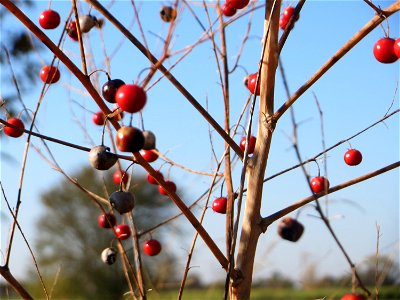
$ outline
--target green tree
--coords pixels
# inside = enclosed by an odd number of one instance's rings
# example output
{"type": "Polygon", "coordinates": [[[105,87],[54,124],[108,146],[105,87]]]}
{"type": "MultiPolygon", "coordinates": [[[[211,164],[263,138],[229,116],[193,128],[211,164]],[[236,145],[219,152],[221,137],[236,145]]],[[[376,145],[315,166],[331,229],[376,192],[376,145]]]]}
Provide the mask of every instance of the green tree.
{"type": "MultiPolygon", "coordinates": [[[[103,263],[100,257],[102,250],[113,244],[116,248],[117,244],[112,229],[105,229],[98,227],[97,218],[101,211],[97,205],[82,191],[68,182],[64,182],[52,188],[42,195],[43,214],[39,219],[37,226],[39,233],[35,242],[38,262],[46,280],[47,286],[53,290],[52,296],[56,298],[80,299],[120,299],[129,290],[124,277],[120,256],[118,256],[116,264],[109,266],[103,263]]],[[[168,211],[168,201],[159,196],[156,188],[150,185],[142,178],[132,178],[130,190],[134,193],[136,200],[136,205],[134,209],[134,220],[138,228],[148,228],[156,224],[168,211]]],[[[90,168],[85,168],[75,176],[80,185],[97,194],[101,195],[114,192],[117,188],[111,179],[112,173],[104,173],[104,184],[99,172],[90,168]]],[[[151,266],[144,271],[148,286],[156,288],[173,279],[172,271],[174,258],[164,250],[156,259],[145,259],[145,265],[157,262],[157,271],[168,269],[169,277],[161,272],[154,272],[155,268],[151,266]]],[[[132,244],[130,238],[122,243],[128,255],[132,256],[132,244]]],[[[116,213],[117,223],[123,222],[123,217],[116,213]]],[[[156,237],[162,242],[162,236],[157,233],[156,237]]],[[[40,293],[35,286],[34,292],[40,293]]]]}

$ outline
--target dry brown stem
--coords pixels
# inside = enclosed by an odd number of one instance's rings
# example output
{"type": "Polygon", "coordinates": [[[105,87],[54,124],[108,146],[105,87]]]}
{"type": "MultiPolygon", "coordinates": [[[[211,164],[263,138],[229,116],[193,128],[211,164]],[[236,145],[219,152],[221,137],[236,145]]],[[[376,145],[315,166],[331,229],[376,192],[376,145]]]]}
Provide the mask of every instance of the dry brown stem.
{"type": "Polygon", "coordinates": [[[289,206],[274,213],[267,217],[262,218],[261,226],[264,233],[267,230],[268,226],[277,220],[294,211],[328,194],[330,194],[348,187],[364,181],[368,179],[372,178],[394,169],[400,167],[400,161],[389,165],[382,168],[345,182],[330,188],[325,192],[324,192],[309,196],[289,206]]]}

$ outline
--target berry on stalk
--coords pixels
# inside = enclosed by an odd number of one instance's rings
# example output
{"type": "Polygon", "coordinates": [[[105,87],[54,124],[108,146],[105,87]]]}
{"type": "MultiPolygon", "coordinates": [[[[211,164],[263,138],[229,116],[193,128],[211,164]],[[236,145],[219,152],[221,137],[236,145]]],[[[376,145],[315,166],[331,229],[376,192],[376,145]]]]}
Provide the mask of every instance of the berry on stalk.
{"type": "Polygon", "coordinates": [[[122,171],[118,169],[114,172],[113,176],[113,180],[116,185],[120,185],[121,184],[121,180],[123,181],[123,185],[125,185],[126,186],[129,180],[129,175],[124,171],[122,171]]]}
{"type": "Polygon", "coordinates": [[[116,93],[115,98],[116,102],[122,110],[131,113],[140,112],[138,111],[142,110],[146,103],[147,97],[146,93],[143,88],[137,85],[131,84],[126,84],[119,87],[116,93]]]}
{"type": "Polygon", "coordinates": [[[328,179],[322,176],[317,176],[312,179],[310,183],[311,188],[314,193],[320,193],[325,191],[329,189],[329,187],[330,183],[329,183],[328,179]]]}
{"type": "Polygon", "coordinates": [[[48,65],[47,65],[43,67],[40,72],[40,77],[43,82],[47,84],[49,84],[56,83],[60,78],[60,73],[57,67],[48,65]]]}
{"type": "Polygon", "coordinates": [[[218,212],[216,213],[226,214],[227,204],[227,198],[225,197],[221,197],[216,199],[215,199],[212,204],[212,207],[213,211],[218,212]]]}
{"type": "Polygon", "coordinates": [[[111,228],[115,226],[116,224],[116,219],[113,213],[103,213],[98,216],[98,225],[103,228],[111,228]]]}
{"type": "MultiPolygon", "coordinates": [[[[177,188],[174,182],[170,181],[167,181],[165,182],[167,187],[168,187],[168,189],[174,192],[176,192],[177,188]]],[[[167,191],[163,186],[159,185],[158,188],[160,194],[168,196],[168,192],[167,191]]]]}
{"type": "MultiPolygon", "coordinates": [[[[248,154],[252,154],[254,152],[256,143],[256,137],[251,135],[249,138],[248,154]]],[[[239,145],[242,151],[245,151],[246,146],[247,142],[247,138],[246,136],[242,138],[239,145]]]]}
{"type": "Polygon", "coordinates": [[[5,135],[15,138],[21,137],[24,132],[25,127],[24,124],[21,119],[17,118],[11,118],[7,119],[7,123],[8,123],[18,128],[13,128],[9,126],[4,126],[3,130],[4,130],[5,135]]]}
{"type": "Polygon", "coordinates": [[[236,8],[232,7],[227,3],[225,3],[221,5],[221,10],[223,15],[227,17],[231,17],[231,16],[235,15],[235,14],[237,10],[236,8]]]}
{"type": "Polygon", "coordinates": [[[147,240],[143,245],[143,250],[146,255],[151,256],[155,256],[159,254],[161,252],[162,248],[162,247],[159,241],[154,239],[149,239],[151,240],[147,240]]]}
{"type": "Polygon", "coordinates": [[[349,149],[345,154],[344,156],[344,160],[347,165],[351,166],[355,166],[360,164],[362,160],[362,155],[360,151],[355,149],[349,149]]]}
{"type": "Polygon", "coordinates": [[[101,111],[97,112],[92,115],[92,120],[95,125],[97,125],[101,126],[105,124],[106,117],[105,116],[103,112],[101,111]]]}
{"type": "Polygon", "coordinates": [[[397,61],[398,57],[394,51],[395,41],[394,39],[387,37],[378,40],[375,44],[373,49],[373,53],[375,57],[379,62],[387,64],[397,61]]]}
{"type": "Polygon", "coordinates": [[[56,11],[49,9],[42,12],[39,17],[39,23],[42,28],[45,29],[49,30],[50,29],[54,29],[58,27],[60,23],[60,15],[56,11]]]}

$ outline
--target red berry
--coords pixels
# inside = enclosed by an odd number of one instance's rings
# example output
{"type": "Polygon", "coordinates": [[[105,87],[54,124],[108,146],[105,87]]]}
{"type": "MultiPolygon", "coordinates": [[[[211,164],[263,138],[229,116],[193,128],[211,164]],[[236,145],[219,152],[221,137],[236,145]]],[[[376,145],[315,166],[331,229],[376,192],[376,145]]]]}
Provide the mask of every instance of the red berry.
{"type": "MultiPolygon", "coordinates": [[[[252,154],[254,151],[256,143],[256,137],[252,136],[251,135],[249,141],[248,154],[252,154]]],[[[244,151],[245,151],[246,146],[247,142],[247,138],[246,136],[242,138],[239,145],[243,152],[244,151]]]]}
{"type": "Polygon", "coordinates": [[[222,197],[215,199],[212,204],[212,208],[215,212],[223,214],[226,214],[227,204],[227,198],[225,197],[222,197]]]}
{"type": "Polygon", "coordinates": [[[142,131],[137,128],[130,126],[125,126],[120,128],[117,132],[116,139],[116,145],[119,150],[123,152],[137,152],[141,150],[143,148],[144,144],[144,137],[142,131]]]}
{"type": "Polygon", "coordinates": [[[109,80],[105,83],[103,84],[102,88],[102,92],[103,98],[107,101],[111,103],[116,103],[115,96],[118,89],[118,88],[125,84],[125,82],[119,79],[112,79],[114,80],[109,80]]]}
{"type": "Polygon", "coordinates": [[[347,294],[346,294],[340,299],[343,300],[366,300],[365,296],[361,295],[362,294],[349,293],[347,294]]]}
{"type": "MultiPolygon", "coordinates": [[[[149,174],[148,173],[147,180],[150,184],[158,185],[158,183],[156,179],[152,176],[149,174]]],[[[159,171],[156,171],[158,175],[162,178],[163,178],[163,174],[159,171]]]]}
{"type": "Polygon", "coordinates": [[[288,6],[288,8],[287,6],[283,12],[282,17],[283,18],[284,18],[288,21],[289,21],[293,14],[295,10],[292,6],[288,6]]]}
{"type": "MultiPolygon", "coordinates": [[[[252,94],[254,94],[255,89],[257,81],[257,73],[252,74],[248,75],[247,79],[245,83],[246,83],[247,87],[252,94]]],[[[256,95],[259,96],[260,94],[260,89],[261,83],[260,81],[257,88],[257,92],[256,95]]]]}
{"type": "Polygon", "coordinates": [[[140,86],[131,84],[126,84],[119,87],[115,95],[115,99],[120,108],[125,111],[130,113],[134,113],[142,110],[146,103],[147,98],[146,93],[140,86]]]}
{"type": "Polygon", "coordinates": [[[278,234],[284,239],[289,241],[294,242],[298,241],[301,236],[302,235],[304,230],[304,226],[299,222],[295,219],[290,217],[285,217],[287,218],[282,219],[278,226],[278,234]]]}
{"type": "Polygon", "coordinates": [[[151,240],[147,240],[143,245],[143,251],[149,256],[155,256],[159,254],[161,252],[162,248],[160,242],[154,239],[149,239],[151,240]]]}
{"type": "Polygon", "coordinates": [[[119,225],[114,228],[114,232],[117,238],[121,240],[125,240],[129,238],[131,235],[131,231],[128,225],[124,224],[120,224],[122,225],[119,225]]]}
{"type": "Polygon", "coordinates": [[[68,35],[72,40],[77,41],[78,41],[78,33],[76,23],[75,21],[71,21],[68,25],[66,29],[66,31],[68,35]]]}
{"type": "Polygon", "coordinates": [[[101,112],[94,113],[92,117],[92,120],[94,124],[99,125],[99,126],[104,125],[106,117],[105,119],[105,117],[104,113],[100,111],[101,112]]]}
{"type": "Polygon", "coordinates": [[[18,118],[11,118],[7,119],[7,121],[8,123],[17,127],[18,129],[13,128],[8,126],[4,126],[4,133],[8,136],[16,138],[21,136],[24,132],[23,130],[25,129],[24,123],[18,118]]]}
{"type": "Polygon", "coordinates": [[[394,47],[394,52],[399,59],[400,57],[400,38],[399,38],[395,40],[394,47]]]}
{"type": "Polygon", "coordinates": [[[285,30],[289,21],[290,20],[283,17],[281,17],[279,21],[279,27],[283,30],[285,30]]]}
{"type": "MultiPolygon", "coordinates": [[[[167,184],[168,189],[174,192],[176,192],[177,188],[174,182],[170,181],[166,181],[166,186],[167,184]]],[[[159,185],[158,188],[160,194],[168,196],[168,194],[166,190],[165,190],[163,186],[159,185]]]]}
{"type": "Polygon", "coordinates": [[[223,15],[227,17],[231,17],[231,16],[235,15],[236,11],[236,8],[232,7],[227,3],[225,3],[221,5],[221,10],[223,15]]]}
{"type": "Polygon", "coordinates": [[[104,214],[100,214],[98,218],[98,225],[103,228],[111,228],[116,225],[116,219],[114,215],[115,214],[110,213],[106,213],[104,214]]]}
{"type": "MultiPolygon", "coordinates": [[[[295,10],[296,9],[291,6],[287,6],[289,7],[286,7],[281,16],[279,23],[279,27],[283,30],[285,30],[295,10]]],[[[296,22],[300,16],[298,14],[295,20],[296,22]]]]}
{"type": "Polygon", "coordinates": [[[47,65],[43,67],[40,72],[40,77],[43,82],[49,84],[56,83],[60,78],[60,73],[57,67],[47,65]]]}
{"type": "Polygon", "coordinates": [[[142,154],[143,158],[148,162],[150,163],[156,161],[158,159],[159,155],[155,152],[152,150],[143,150],[141,154],[142,154]]]}
{"type": "Polygon", "coordinates": [[[250,1],[251,0],[227,0],[226,3],[228,4],[232,7],[236,9],[241,9],[247,6],[250,1]]]}
{"type": "Polygon", "coordinates": [[[116,185],[120,185],[121,181],[122,179],[123,181],[123,185],[127,185],[127,184],[129,180],[129,175],[125,172],[118,169],[114,172],[113,176],[113,180],[116,185]]]}
{"type": "Polygon", "coordinates": [[[312,179],[310,184],[313,192],[316,193],[324,192],[325,190],[329,189],[329,183],[328,179],[322,176],[317,176],[312,179]]]}
{"type": "Polygon", "coordinates": [[[60,16],[56,11],[49,9],[42,12],[39,17],[39,22],[40,26],[44,29],[55,29],[60,23],[60,16]]]}
{"type": "Polygon", "coordinates": [[[345,153],[344,158],[344,160],[346,164],[351,166],[355,166],[361,163],[362,159],[362,155],[361,152],[355,149],[350,149],[345,153]]]}
{"type": "Polygon", "coordinates": [[[379,62],[384,63],[386,64],[395,62],[398,58],[396,55],[394,50],[395,40],[391,38],[387,37],[383,38],[382,38],[376,42],[374,46],[373,53],[375,57],[379,62]]]}

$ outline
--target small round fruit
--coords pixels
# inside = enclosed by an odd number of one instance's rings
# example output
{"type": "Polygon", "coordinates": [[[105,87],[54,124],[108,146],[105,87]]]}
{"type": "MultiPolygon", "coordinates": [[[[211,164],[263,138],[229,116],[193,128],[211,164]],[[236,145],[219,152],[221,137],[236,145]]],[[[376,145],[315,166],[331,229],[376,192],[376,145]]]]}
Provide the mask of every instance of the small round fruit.
{"type": "Polygon", "coordinates": [[[95,169],[100,170],[107,170],[111,168],[116,162],[118,158],[117,157],[114,153],[111,153],[109,148],[104,146],[105,145],[100,145],[92,148],[89,153],[89,159],[90,163],[95,169]]]}
{"type": "Polygon", "coordinates": [[[283,17],[281,17],[279,21],[279,27],[283,30],[285,30],[289,21],[290,20],[283,17]]]}
{"type": "MultiPolygon", "coordinates": [[[[254,151],[256,143],[256,137],[255,137],[251,135],[249,139],[248,154],[252,154],[254,151]]],[[[244,151],[245,151],[246,146],[247,142],[247,138],[246,136],[242,138],[239,145],[243,152],[244,151]]]]}
{"type": "Polygon", "coordinates": [[[114,192],[110,195],[109,200],[111,204],[111,206],[121,214],[123,214],[132,211],[135,205],[135,198],[133,194],[129,192],[119,190],[114,192]]]}
{"type": "Polygon", "coordinates": [[[143,252],[149,256],[155,256],[159,254],[161,252],[162,248],[162,247],[159,241],[154,239],[149,239],[151,240],[147,240],[143,245],[143,252]]]}
{"type": "Polygon", "coordinates": [[[106,117],[105,116],[103,112],[101,111],[97,112],[92,115],[92,120],[95,125],[97,125],[101,126],[105,124],[106,117]]]}
{"type": "Polygon", "coordinates": [[[157,153],[152,150],[143,150],[141,153],[141,154],[146,161],[150,163],[156,161],[158,159],[159,155],[157,153]]]}
{"type": "MultiPolygon", "coordinates": [[[[170,181],[167,181],[165,182],[168,189],[174,192],[176,192],[177,188],[174,182],[170,181]]],[[[163,186],[159,185],[158,188],[160,194],[168,196],[168,194],[167,190],[165,190],[163,186]]]]}
{"type": "Polygon", "coordinates": [[[115,171],[113,175],[113,180],[116,185],[120,185],[121,184],[121,180],[123,181],[123,185],[125,185],[126,186],[129,180],[129,175],[125,172],[118,169],[118,170],[115,171]]]}
{"type": "Polygon", "coordinates": [[[151,150],[156,148],[156,138],[155,134],[152,131],[146,130],[143,131],[144,140],[145,140],[143,148],[145,150],[151,150]]]}
{"type": "Polygon", "coordinates": [[[55,29],[60,23],[60,16],[56,11],[49,9],[42,12],[39,17],[39,22],[40,26],[44,29],[55,29]]]}
{"type": "Polygon", "coordinates": [[[400,38],[398,38],[395,40],[394,47],[393,45],[394,52],[399,59],[400,57],[400,38]]]}
{"type": "Polygon", "coordinates": [[[116,102],[122,110],[131,113],[140,112],[138,111],[142,110],[146,103],[147,97],[146,93],[143,88],[137,85],[131,84],[125,84],[118,88],[115,97],[116,102]]]}
{"type": "Polygon", "coordinates": [[[278,234],[284,239],[293,242],[297,242],[302,235],[304,231],[304,226],[299,222],[295,219],[290,217],[285,217],[287,218],[282,219],[278,226],[278,234]]]}
{"type": "Polygon", "coordinates": [[[131,231],[129,226],[125,224],[120,224],[122,225],[119,225],[114,228],[114,232],[117,238],[121,240],[125,240],[129,238],[131,235],[131,231]]]}
{"type": "Polygon", "coordinates": [[[226,3],[227,3],[232,7],[236,9],[241,9],[247,6],[250,1],[251,0],[227,0],[226,3]]]}
{"type": "Polygon", "coordinates": [[[314,193],[320,193],[325,191],[329,189],[329,184],[330,186],[328,179],[322,176],[317,176],[312,179],[310,183],[311,188],[314,193]]]}
{"type": "Polygon", "coordinates": [[[288,20],[289,21],[293,14],[295,10],[294,7],[290,6],[288,6],[288,8],[287,6],[283,12],[282,17],[283,18],[284,18],[288,20]]]}
{"type": "Polygon", "coordinates": [[[24,132],[25,127],[24,124],[21,119],[17,118],[11,118],[7,119],[7,123],[8,123],[18,128],[13,128],[9,126],[4,126],[3,130],[6,135],[11,137],[16,138],[20,137],[24,132]]]}
{"type": "Polygon", "coordinates": [[[103,213],[98,216],[98,225],[103,228],[111,228],[115,226],[116,224],[116,219],[113,213],[103,213]]]}
{"type": "Polygon", "coordinates": [[[375,57],[379,62],[384,63],[386,64],[395,62],[398,58],[394,50],[395,40],[391,38],[387,37],[378,40],[375,44],[373,49],[373,53],[375,57]]]}
{"type": "Polygon", "coordinates": [[[125,126],[120,128],[117,132],[116,139],[116,145],[119,150],[123,152],[137,152],[141,150],[143,148],[144,144],[144,137],[142,132],[140,129],[130,126],[125,126]]]}
{"type": "Polygon", "coordinates": [[[75,21],[71,21],[68,25],[66,29],[66,31],[68,35],[72,40],[77,41],[78,41],[78,33],[76,23],[75,21]]]}
{"type": "Polygon", "coordinates": [[[169,22],[173,22],[176,18],[177,16],[177,12],[175,8],[168,6],[163,6],[161,10],[160,11],[160,16],[163,21],[168,23],[169,22]]]}
{"type": "Polygon", "coordinates": [[[215,212],[223,214],[226,214],[227,204],[227,198],[225,197],[222,197],[215,199],[212,204],[212,208],[215,212]]]}
{"type": "Polygon", "coordinates": [[[110,265],[114,264],[116,261],[117,257],[117,253],[115,249],[111,247],[104,249],[101,254],[101,258],[104,263],[110,265]]]}
{"type": "Polygon", "coordinates": [[[79,22],[80,28],[82,33],[87,33],[94,27],[100,28],[103,26],[103,22],[105,22],[101,19],[97,19],[95,16],[88,14],[90,15],[83,15],[79,16],[79,22]]]}
{"type": "Polygon", "coordinates": [[[102,89],[102,95],[105,100],[111,103],[116,103],[115,96],[117,91],[119,87],[123,86],[126,83],[120,79],[111,79],[113,80],[109,80],[103,84],[102,89]]]}
{"type": "Polygon", "coordinates": [[[227,17],[231,17],[231,16],[235,15],[235,14],[237,10],[236,8],[232,7],[227,3],[225,3],[221,5],[221,10],[223,15],[227,17]]]}
{"type": "Polygon", "coordinates": [[[344,160],[347,165],[351,166],[355,166],[361,163],[362,159],[362,155],[360,151],[355,149],[350,149],[345,153],[344,158],[344,160]]]}
{"type": "MultiPolygon", "coordinates": [[[[252,74],[248,75],[247,80],[247,87],[252,94],[254,94],[256,86],[257,80],[257,73],[252,74]]],[[[257,92],[256,95],[259,96],[260,94],[260,89],[261,83],[260,81],[257,88],[257,92]]]]}
{"type": "MultiPolygon", "coordinates": [[[[158,185],[158,183],[156,179],[152,176],[149,174],[148,173],[147,180],[150,184],[157,185],[158,185]]],[[[163,178],[163,174],[159,171],[156,171],[157,174],[162,178],[163,178]]]]}
{"type": "Polygon", "coordinates": [[[340,299],[343,300],[365,300],[368,299],[364,296],[360,294],[350,293],[346,294],[340,299]]]}
{"type": "Polygon", "coordinates": [[[47,65],[43,67],[40,72],[40,77],[43,82],[47,84],[49,84],[56,83],[60,78],[60,73],[57,67],[47,65]]]}

